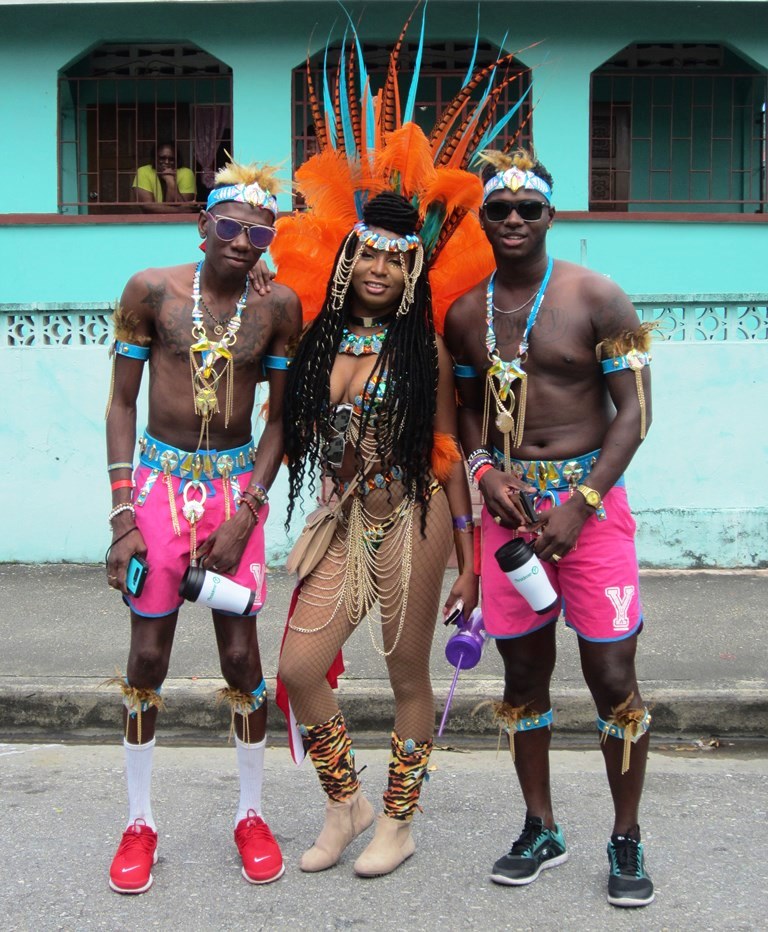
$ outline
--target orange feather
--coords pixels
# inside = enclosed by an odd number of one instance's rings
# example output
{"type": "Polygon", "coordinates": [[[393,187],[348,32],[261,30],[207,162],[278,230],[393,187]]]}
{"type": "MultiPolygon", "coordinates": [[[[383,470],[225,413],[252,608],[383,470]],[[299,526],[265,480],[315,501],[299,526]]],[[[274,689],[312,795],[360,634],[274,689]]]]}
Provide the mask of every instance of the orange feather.
{"type": "Polygon", "coordinates": [[[469,179],[466,172],[453,169],[438,169],[432,182],[420,194],[419,215],[423,219],[428,209],[434,202],[439,201],[444,204],[446,217],[450,217],[454,210],[460,209],[467,210],[479,210],[482,203],[483,187],[480,180],[476,175],[469,179]]]}
{"type": "Polygon", "coordinates": [[[429,272],[429,276],[433,297],[433,311],[436,328],[439,334],[443,332],[445,315],[451,304],[462,295],[490,275],[495,265],[492,250],[476,216],[472,214],[467,214],[449,239],[429,272]]]}
{"type": "Polygon", "coordinates": [[[354,200],[355,183],[352,177],[349,164],[343,153],[328,148],[312,157],[296,171],[296,182],[308,205],[312,210],[325,217],[336,217],[350,227],[357,221],[354,200]]]}
{"type": "Polygon", "coordinates": [[[447,482],[456,463],[461,461],[462,457],[456,440],[453,435],[439,432],[435,432],[433,438],[433,444],[431,456],[431,468],[436,480],[441,483],[447,482]]]}
{"type": "Polygon", "coordinates": [[[435,181],[436,174],[428,141],[422,130],[415,123],[410,123],[387,135],[383,149],[377,153],[374,172],[389,179],[396,171],[399,176],[402,194],[409,198],[426,188],[435,181]]]}

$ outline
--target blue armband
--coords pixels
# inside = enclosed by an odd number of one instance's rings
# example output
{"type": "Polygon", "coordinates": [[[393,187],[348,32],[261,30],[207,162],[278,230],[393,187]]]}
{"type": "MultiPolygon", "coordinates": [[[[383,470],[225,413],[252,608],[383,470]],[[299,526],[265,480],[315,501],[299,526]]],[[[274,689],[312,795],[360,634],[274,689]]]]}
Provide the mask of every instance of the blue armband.
{"type": "Polygon", "coordinates": [[[293,361],[292,357],[266,355],[262,357],[262,368],[265,375],[269,369],[276,370],[287,370],[293,361]]]}
{"type": "Polygon", "coordinates": [[[481,374],[472,366],[468,365],[454,364],[453,370],[456,377],[461,378],[474,378],[479,376],[481,374]]]}
{"type": "Polygon", "coordinates": [[[639,371],[650,364],[651,358],[650,353],[634,350],[630,350],[626,355],[613,357],[602,361],[601,364],[603,373],[607,374],[628,369],[635,371],[639,371]]]}
{"type": "Polygon", "coordinates": [[[149,359],[150,355],[150,346],[142,346],[125,342],[117,339],[114,344],[114,350],[115,354],[138,360],[143,362],[149,359]]]}

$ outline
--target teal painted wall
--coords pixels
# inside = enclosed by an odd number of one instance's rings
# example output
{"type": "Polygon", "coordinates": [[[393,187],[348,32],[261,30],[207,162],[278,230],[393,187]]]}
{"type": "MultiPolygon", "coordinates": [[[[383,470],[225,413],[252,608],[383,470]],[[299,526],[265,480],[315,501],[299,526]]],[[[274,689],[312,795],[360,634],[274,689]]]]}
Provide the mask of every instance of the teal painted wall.
{"type": "MultiPolygon", "coordinates": [[[[291,153],[290,69],[302,62],[314,27],[311,52],[317,51],[340,12],[337,5],[283,2],[279,4],[145,5],[140,9],[119,4],[46,6],[44,34],[35,8],[0,7],[0,86],[15,90],[0,96],[0,124],[20,131],[0,135],[0,169],[8,180],[1,206],[8,213],[54,213],[57,208],[57,73],[97,42],[127,40],[193,41],[233,68],[234,145],[236,157],[283,163],[291,153]]],[[[742,477],[767,461],[765,407],[753,400],[766,395],[766,346],[765,342],[658,345],[654,358],[655,424],[629,473],[632,500],[639,517],[641,559],[652,565],[759,565],[768,549],[768,499],[763,488],[742,477]]],[[[104,347],[6,347],[0,342],[10,416],[0,420],[0,447],[17,467],[16,480],[1,484],[0,505],[6,524],[15,531],[0,543],[0,560],[98,560],[108,537],[104,516],[108,507],[102,434],[108,370],[104,347]],[[46,495],[22,495],[27,476],[34,476],[46,495]]],[[[498,42],[509,28],[509,50],[545,38],[544,43],[519,55],[534,71],[534,132],[538,152],[556,178],[555,200],[560,211],[588,209],[589,74],[631,41],[726,41],[759,68],[768,68],[768,11],[764,5],[730,3],[697,5],[693,21],[691,4],[650,5],[614,2],[604,4],[542,3],[531,17],[531,3],[483,3],[482,37],[498,42]]],[[[765,225],[559,221],[552,230],[552,253],[609,274],[630,293],[766,293],[765,225]]],[[[6,304],[105,302],[116,298],[128,277],[138,268],[189,261],[198,255],[193,223],[139,223],[92,226],[0,226],[0,309],[6,304]]],[[[433,39],[472,36],[476,21],[476,4],[433,1],[428,10],[428,36],[433,39]]],[[[391,41],[410,9],[407,3],[364,7],[364,37],[391,41]]],[[[282,532],[286,488],[279,478],[268,540],[270,559],[279,560],[289,544],[282,532]]],[[[355,17],[363,5],[349,4],[355,17]]]]}

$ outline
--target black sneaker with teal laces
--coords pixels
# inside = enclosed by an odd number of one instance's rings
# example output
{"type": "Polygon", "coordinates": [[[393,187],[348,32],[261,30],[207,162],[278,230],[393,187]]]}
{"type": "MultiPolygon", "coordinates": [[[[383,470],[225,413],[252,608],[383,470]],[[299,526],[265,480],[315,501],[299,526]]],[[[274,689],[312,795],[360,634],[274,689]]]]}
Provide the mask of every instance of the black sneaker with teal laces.
{"type": "Polygon", "coordinates": [[[608,902],[612,905],[620,907],[641,907],[650,904],[654,899],[654,888],[652,880],[645,870],[643,846],[638,838],[614,834],[608,844],[607,851],[610,865],[608,889],[608,902]]]}
{"type": "Polygon", "coordinates": [[[541,871],[564,863],[568,858],[563,835],[557,824],[553,829],[547,828],[540,817],[527,816],[523,832],[513,845],[509,853],[497,860],[493,867],[491,880],[496,883],[506,885],[526,885],[536,880],[541,871]]]}

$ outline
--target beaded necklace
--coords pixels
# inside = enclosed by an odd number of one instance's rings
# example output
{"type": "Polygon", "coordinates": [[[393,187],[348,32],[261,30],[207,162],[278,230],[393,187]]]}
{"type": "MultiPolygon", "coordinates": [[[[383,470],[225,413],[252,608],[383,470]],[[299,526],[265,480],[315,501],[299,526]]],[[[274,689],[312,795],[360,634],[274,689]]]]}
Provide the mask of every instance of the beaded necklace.
{"type": "Polygon", "coordinates": [[[193,303],[192,318],[192,335],[194,341],[189,351],[195,411],[202,419],[201,431],[198,445],[199,449],[205,435],[207,445],[208,428],[211,418],[220,410],[217,392],[221,379],[225,377],[224,426],[227,427],[233,410],[233,365],[231,347],[235,344],[241,323],[242,313],[246,305],[250,287],[247,276],[242,294],[236,305],[235,312],[228,322],[224,334],[218,342],[212,342],[206,333],[201,306],[203,302],[200,287],[201,272],[204,260],[200,260],[194,273],[192,296],[193,303]],[[214,367],[220,358],[225,360],[224,366],[217,372],[214,367]],[[195,358],[195,354],[200,354],[200,362],[195,358]]]}
{"type": "Polygon", "coordinates": [[[496,272],[492,274],[487,287],[486,298],[486,345],[491,365],[487,372],[484,411],[482,445],[486,446],[490,416],[490,402],[492,397],[496,411],[495,425],[504,437],[504,455],[505,471],[510,470],[512,437],[514,431],[514,447],[520,447],[524,429],[527,388],[527,375],[522,367],[528,350],[530,333],[536,321],[553,268],[553,258],[549,257],[546,270],[527,320],[524,332],[518,347],[517,356],[509,362],[502,360],[498,354],[494,325],[494,291],[496,272]],[[516,425],[513,415],[515,399],[512,389],[514,382],[519,380],[521,384],[519,413],[516,425]]]}
{"type": "Polygon", "coordinates": [[[341,341],[337,353],[357,356],[377,354],[381,351],[387,332],[386,326],[372,334],[360,335],[353,333],[345,326],[343,330],[341,341]]]}

